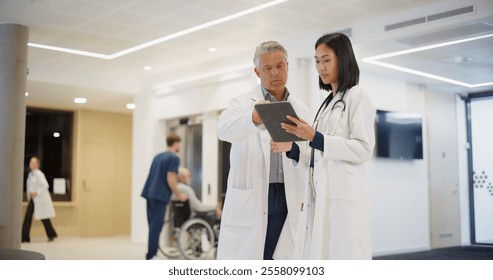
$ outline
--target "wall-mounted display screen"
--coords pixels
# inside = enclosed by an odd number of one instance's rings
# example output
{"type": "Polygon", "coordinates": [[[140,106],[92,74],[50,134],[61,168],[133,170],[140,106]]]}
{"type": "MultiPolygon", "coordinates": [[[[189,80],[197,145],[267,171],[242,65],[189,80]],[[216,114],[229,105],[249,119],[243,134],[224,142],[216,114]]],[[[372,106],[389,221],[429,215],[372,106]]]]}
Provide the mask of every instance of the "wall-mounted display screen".
{"type": "Polygon", "coordinates": [[[382,158],[388,158],[405,160],[414,159],[423,159],[422,123],[422,119],[421,115],[408,113],[377,110],[376,125],[376,156],[382,158]]]}

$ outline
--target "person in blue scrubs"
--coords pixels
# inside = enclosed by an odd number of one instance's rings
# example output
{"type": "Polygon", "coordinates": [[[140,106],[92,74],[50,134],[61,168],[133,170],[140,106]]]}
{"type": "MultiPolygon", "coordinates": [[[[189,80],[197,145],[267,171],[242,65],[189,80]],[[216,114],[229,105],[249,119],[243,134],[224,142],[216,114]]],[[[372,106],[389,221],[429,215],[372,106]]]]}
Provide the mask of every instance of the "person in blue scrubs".
{"type": "Polygon", "coordinates": [[[167,135],[167,150],[155,156],[150,167],[150,171],[143,189],[141,196],[147,200],[147,216],[149,229],[148,244],[148,251],[146,255],[146,260],[152,259],[157,254],[159,241],[159,236],[163,227],[166,207],[173,192],[180,202],[188,199],[186,195],[179,191],[177,186],[178,178],[178,171],[180,160],[177,154],[180,148],[181,138],[174,134],[167,135]]]}

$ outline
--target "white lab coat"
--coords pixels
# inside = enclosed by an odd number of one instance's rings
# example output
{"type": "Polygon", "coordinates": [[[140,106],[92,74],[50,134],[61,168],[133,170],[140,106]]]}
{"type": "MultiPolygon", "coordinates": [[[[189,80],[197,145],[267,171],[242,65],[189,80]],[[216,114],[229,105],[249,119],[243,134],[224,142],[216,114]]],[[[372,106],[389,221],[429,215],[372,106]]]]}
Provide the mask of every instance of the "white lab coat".
{"type": "MultiPolygon", "coordinates": [[[[223,210],[217,255],[217,259],[263,259],[263,255],[268,216],[268,196],[270,157],[270,136],[263,125],[257,126],[252,122],[252,112],[255,104],[264,98],[261,88],[257,86],[251,93],[244,94],[232,99],[228,107],[221,115],[217,123],[217,134],[219,139],[232,143],[230,158],[231,165],[228,178],[227,189],[223,210]]],[[[298,175],[306,170],[295,167],[292,161],[283,155],[283,161],[285,190],[288,208],[288,214],[273,258],[280,259],[292,258],[294,253],[294,236],[298,219],[299,207],[303,197],[303,188],[306,176],[298,175]]],[[[291,95],[288,98],[300,118],[307,119],[309,115],[308,107],[291,95]]]]}
{"type": "Polygon", "coordinates": [[[27,182],[27,197],[29,201],[31,198],[30,196],[31,192],[36,192],[37,196],[33,199],[34,205],[34,218],[37,220],[41,220],[50,218],[55,217],[55,212],[51,197],[49,191],[49,186],[45,176],[43,172],[37,169],[31,171],[28,175],[27,182]]]}
{"type": "MultiPolygon", "coordinates": [[[[316,198],[313,199],[312,188],[308,185],[305,192],[305,199],[303,209],[300,214],[297,248],[297,258],[310,259],[371,259],[371,236],[369,214],[369,201],[364,163],[372,157],[375,140],[374,130],[375,110],[370,99],[359,86],[355,86],[348,90],[344,99],[346,103],[346,110],[341,120],[341,107],[332,108],[335,102],[341,98],[340,92],[336,96],[321,114],[317,130],[324,135],[324,152],[315,149],[314,158],[313,180],[316,198]]],[[[306,145],[299,161],[308,169],[311,148],[306,145]]]]}

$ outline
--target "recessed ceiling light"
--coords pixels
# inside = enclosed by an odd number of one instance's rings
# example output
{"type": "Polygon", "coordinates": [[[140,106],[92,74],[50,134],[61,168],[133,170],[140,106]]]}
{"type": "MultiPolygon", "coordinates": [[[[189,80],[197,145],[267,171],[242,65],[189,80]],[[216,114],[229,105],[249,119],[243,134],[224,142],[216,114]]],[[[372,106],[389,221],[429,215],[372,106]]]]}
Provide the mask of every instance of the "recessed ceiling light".
{"type": "Polygon", "coordinates": [[[126,108],[130,110],[134,110],[136,107],[137,106],[133,103],[128,103],[126,106],[126,108]]]}
{"type": "Polygon", "coordinates": [[[74,98],[74,103],[80,104],[84,104],[87,103],[87,99],[85,98],[77,97],[79,98],[74,98]]]}
{"type": "Polygon", "coordinates": [[[223,17],[174,33],[141,44],[109,55],[66,48],[33,43],[28,43],[28,46],[62,52],[110,60],[116,58],[162,43],[206,28],[238,18],[282,3],[289,0],[274,0],[227,16],[223,17]]]}
{"type": "Polygon", "coordinates": [[[208,51],[212,53],[217,52],[218,49],[214,47],[210,47],[209,49],[208,47],[208,51]]]}
{"type": "Polygon", "coordinates": [[[29,94],[28,92],[25,92],[25,95],[26,97],[30,95],[29,94]]]}
{"type": "Polygon", "coordinates": [[[391,69],[416,75],[441,81],[470,88],[473,88],[493,85],[493,81],[484,83],[476,84],[472,84],[436,75],[393,64],[380,61],[381,60],[387,58],[428,50],[462,43],[493,37],[493,34],[488,34],[470,38],[441,43],[399,51],[365,58],[363,58],[363,62],[369,63],[375,65],[391,69]]]}
{"type": "Polygon", "coordinates": [[[147,65],[148,66],[144,66],[144,70],[147,71],[153,70],[152,69],[152,67],[147,65]]]}
{"type": "Polygon", "coordinates": [[[53,135],[54,138],[59,138],[60,137],[60,133],[58,132],[54,132],[53,135]]]}

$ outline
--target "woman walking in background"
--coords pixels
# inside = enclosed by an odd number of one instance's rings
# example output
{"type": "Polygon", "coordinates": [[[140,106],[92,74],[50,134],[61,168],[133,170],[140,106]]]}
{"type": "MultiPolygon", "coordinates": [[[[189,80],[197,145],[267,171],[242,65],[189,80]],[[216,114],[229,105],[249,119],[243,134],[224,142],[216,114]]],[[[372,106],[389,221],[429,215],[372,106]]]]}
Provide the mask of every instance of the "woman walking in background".
{"type": "Polygon", "coordinates": [[[44,174],[40,169],[40,160],[36,157],[31,157],[29,164],[30,172],[27,179],[27,193],[28,203],[22,228],[22,242],[30,242],[30,232],[33,214],[36,220],[41,220],[44,226],[49,241],[53,241],[57,236],[57,234],[51,223],[50,218],[55,217],[55,211],[49,191],[49,186],[44,174]]]}

